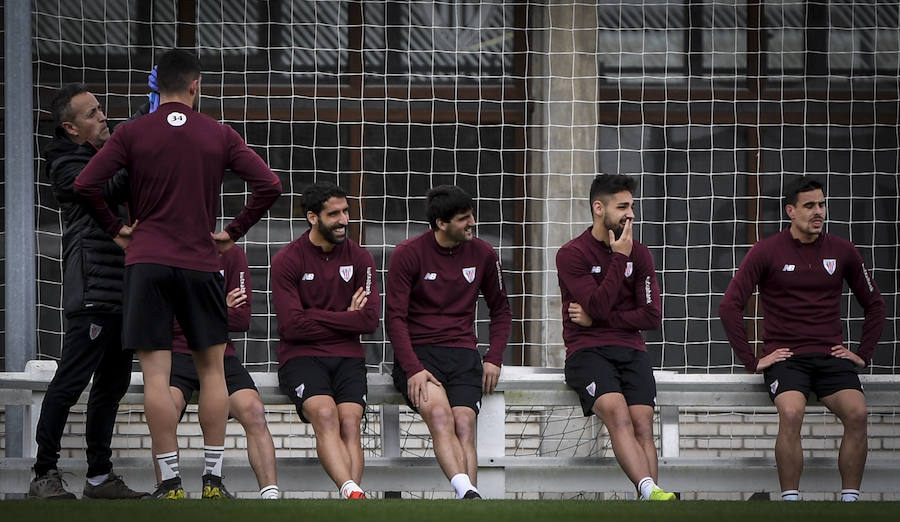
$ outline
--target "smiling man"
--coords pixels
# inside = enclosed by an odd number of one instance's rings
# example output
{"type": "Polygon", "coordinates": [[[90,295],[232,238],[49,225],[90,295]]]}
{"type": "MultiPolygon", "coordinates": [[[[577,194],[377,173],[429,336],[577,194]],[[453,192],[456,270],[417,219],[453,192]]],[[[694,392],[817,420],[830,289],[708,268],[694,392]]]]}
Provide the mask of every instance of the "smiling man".
{"type": "Polygon", "coordinates": [[[472,198],[459,187],[444,185],[432,188],[427,195],[427,215],[432,230],[398,244],[391,257],[388,272],[385,325],[394,350],[394,384],[410,406],[421,414],[432,436],[437,460],[459,498],[474,499],[481,498],[475,485],[477,468],[475,429],[482,393],[492,393],[498,381],[503,355],[511,328],[511,313],[502,277],[500,261],[491,244],[473,237],[474,219],[472,198]],[[490,347],[482,363],[474,327],[475,307],[479,293],[483,294],[490,311],[490,347]]]}
{"type": "Polygon", "coordinates": [[[845,501],[857,501],[867,454],[866,404],[856,369],[868,366],[880,336],[885,316],[884,302],[858,251],[849,241],[824,232],[826,205],[823,185],[810,177],[801,177],[785,189],[784,204],[792,225],[779,233],[756,243],[743,260],[720,304],[719,314],[733,349],[749,372],[762,372],[779,416],[779,430],[774,449],[783,500],[799,500],[799,484],[803,461],[800,433],[808,395],[811,390],[843,423],[844,429],[839,458],[839,469],[842,479],[841,499],[845,501]],[[854,353],[844,346],[841,312],[841,299],[844,280],[865,310],[865,320],[858,351],[854,353]],[[757,358],[748,341],[743,320],[743,308],[757,285],[764,317],[763,357],[757,358]]]}
{"type": "Polygon", "coordinates": [[[658,329],[661,324],[660,295],[652,257],[648,248],[633,239],[634,201],[635,180],[627,175],[597,175],[589,190],[593,226],[559,249],[556,260],[562,300],[563,337],[567,350],[565,365],[566,382],[578,393],[585,417],[595,414],[606,424],[617,460],[644,500],[674,500],[676,496],[657,487],[658,464],[652,425],[656,388],[649,357],[640,331],[658,329]]]}
{"type": "Polygon", "coordinates": [[[338,488],[343,498],[366,499],[360,486],[363,470],[360,426],[366,403],[367,383],[364,352],[359,335],[373,332],[377,328],[380,311],[380,301],[373,255],[348,238],[349,208],[346,191],[331,183],[317,183],[304,189],[302,201],[310,229],[276,254],[271,262],[273,299],[277,315],[280,340],[278,348],[280,388],[294,403],[301,420],[312,424],[316,437],[317,454],[325,470],[338,488]]]}

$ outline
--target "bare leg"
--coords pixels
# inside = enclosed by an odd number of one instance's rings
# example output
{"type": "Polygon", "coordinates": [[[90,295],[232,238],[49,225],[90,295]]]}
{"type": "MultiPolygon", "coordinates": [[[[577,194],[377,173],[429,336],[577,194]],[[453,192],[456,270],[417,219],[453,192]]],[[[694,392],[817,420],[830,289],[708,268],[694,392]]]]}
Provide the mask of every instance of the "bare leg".
{"type": "Polygon", "coordinates": [[[478,467],[476,445],[476,416],[475,411],[468,407],[462,406],[452,407],[455,427],[455,432],[463,451],[465,459],[465,468],[473,485],[477,485],[477,471],[478,467]]]}
{"type": "Polygon", "coordinates": [[[429,382],[427,392],[429,399],[420,403],[418,409],[432,436],[435,454],[439,464],[448,479],[452,479],[455,475],[467,473],[465,452],[456,433],[454,416],[444,389],[429,382]]]}
{"type": "Polygon", "coordinates": [[[358,484],[361,484],[364,466],[364,458],[361,443],[360,425],[364,410],[362,405],[350,402],[337,404],[340,426],[340,437],[350,461],[350,471],[352,479],[358,484]]]}
{"type": "Polygon", "coordinates": [[[603,421],[609,432],[614,454],[620,466],[631,481],[637,485],[641,479],[651,476],[651,471],[644,450],[637,439],[630,412],[624,397],[621,393],[612,392],[601,395],[595,402],[593,408],[594,413],[603,421]]]}
{"type": "Polygon", "coordinates": [[[339,489],[347,480],[353,480],[351,468],[352,462],[341,437],[341,426],[338,408],[331,396],[325,395],[316,395],[303,400],[303,415],[312,423],[316,438],[317,454],[326,472],[339,489]]]}
{"type": "MultiPolygon", "coordinates": [[[[175,418],[176,430],[177,431],[177,424],[179,419],[178,415],[183,411],[186,405],[183,395],[180,389],[175,387],[170,386],[169,389],[173,402],[178,413],[175,418]]],[[[161,478],[159,464],[154,455],[152,459],[155,471],[157,483],[161,483],[161,478]]],[[[176,442],[177,440],[177,433],[176,434],[176,442]]]]}
{"type": "Polygon", "coordinates": [[[264,407],[257,392],[252,389],[243,389],[237,391],[229,396],[229,408],[231,413],[242,425],[246,433],[248,458],[256,476],[260,488],[277,484],[275,450],[273,441],[267,425],[264,407]]]}
{"type": "Polygon", "coordinates": [[[154,460],[156,455],[178,451],[176,431],[179,411],[169,390],[169,383],[171,367],[171,352],[167,350],[138,350],[137,352],[141,365],[144,381],[144,405],[147,422],[151,437],[154,460]]]}
{"type": "Polygon", "coordinates": [[[201,351],[192,352],[200,383],[198,406],[198,414],[205,446],[224,446],[225,434],[225,427],[228,415],[228,397],[224,374],[224,359],[225,343],[211,346],[201,351]]]}
{"type": "Polygon", "coordinates": [[[779,415],[779,428],[775,448],[775,454],[780,484],[782,491],[799,490],[799,483],[803,467],[803,458],[800,434],[807,401],[803,393],[791,390],[780,393],[776,396],[774,402],[779,415]]]}
{"type": "Polygon", "coordinates": [[[658,465],[657,450],[654,443],[653,434],[653,407],[646,405],[634,405],[628,407],[634,431],[635,439],[642,450],[649,469],[649,476],[653,479],[655,483],[658,483],[658,465]]]}
{"type": "Polygon", "coordinates": [[[867,417],[865,399],[863,394],[857,390],[851,389],[845,389],[822,398],[822,402],[843,422],[844,430],[839,455],[839,469],[842,479],[842,489],[859,489],[864,471],[867,455],[867,417]]]}

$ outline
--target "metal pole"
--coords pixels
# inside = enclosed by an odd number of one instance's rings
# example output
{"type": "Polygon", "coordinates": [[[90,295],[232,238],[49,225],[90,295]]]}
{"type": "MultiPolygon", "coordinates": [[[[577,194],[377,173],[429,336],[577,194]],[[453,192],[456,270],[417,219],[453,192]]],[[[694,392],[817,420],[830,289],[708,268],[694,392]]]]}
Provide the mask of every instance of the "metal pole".
{"type": "MultiPolygon", "coordinates": [[[[5,153],[5,253],[5,359],[7,371],[23,371],[27,360],[35,357],[35,292],[34,199],[33,106],[31,46],[31,2],[27,0],[6,0],[4,6],[5,28],[5,153]]],[[[6,410],[6,445],[5,452],[7,457],[25,457],[24,425],[24,407],[16,406],[6,410]]]]}

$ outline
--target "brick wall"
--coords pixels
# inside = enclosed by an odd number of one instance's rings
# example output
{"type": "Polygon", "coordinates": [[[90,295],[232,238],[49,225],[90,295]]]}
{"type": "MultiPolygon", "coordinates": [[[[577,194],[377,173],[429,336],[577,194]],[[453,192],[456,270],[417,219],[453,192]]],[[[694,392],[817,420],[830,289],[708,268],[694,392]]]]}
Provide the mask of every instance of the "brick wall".
{"type": "MultiPolygon", "coordinates": [[[[535,408],[510,409],[507,414],[506,455],[527,456],[613,456],[606,430],[594,417],[584,418],[578,408],[535,408]]],[[[773,457],[778,418],[773,407],[744,412],[727,412],[685,409],[681,414],[680,455],[688,457],[773,457]]],[[[300,421],[292,406],[266,406],[268,423],[278,457],[316,457],[314,434],[311,426],[300,421]]],[[[119,413],[112,443],[114,457],[137,457],[151,460],[151,442],[144,415],[139,406],[123,406],[119,413]]],[[[836,457],[842,432],[840,422],[821,408],[810,408],[802,428],[804,455],[810,457],[836,457]]],[[[900,451],[900,409],[891,411],[871,411],[869,417],[869,462],[883,456],[897,456],[900,451]]],[[[406,456],[434,456],[425,423],[404,407],[401,411],[401,455],[406,456]]],[[[65,458],[84,458],[84,405],[77,405],[70,415],[62,441],[61,456],[65,458]]],[[[179,444],[184,457],[202,457],[202,441],[195,405],[190,405],[178,429],[179,444]]],[[[246,445],[243,428],[233,419],[227,425],[225,448],[226,465],[247,464],[246,445]]],[[[369,407],[363,422],[363,447],[367,457],[382,455],[378,409],[369,407]]],[[[684,493],[683,498],[742,500],[748,498],[753,492],[728,493],[684,493]]],[[[511,494],[512,498],[616,498],[607,494],[583,494],[575,492],[566,495],[511,494]]],[[[834,498],[834,492],[803,492],[804,499],[829,500],[834,498]]],[[[900,494],[867,496],[863,497],[873,500],[900,500],[900,494]]],[[[428,498],[439,498],[440,493],[421,493],[428,498]]],[[[0,431],[5,426],[0,412],[0,431]]],[[[777,485],[773,468],[773,488],[777,485]]]]}

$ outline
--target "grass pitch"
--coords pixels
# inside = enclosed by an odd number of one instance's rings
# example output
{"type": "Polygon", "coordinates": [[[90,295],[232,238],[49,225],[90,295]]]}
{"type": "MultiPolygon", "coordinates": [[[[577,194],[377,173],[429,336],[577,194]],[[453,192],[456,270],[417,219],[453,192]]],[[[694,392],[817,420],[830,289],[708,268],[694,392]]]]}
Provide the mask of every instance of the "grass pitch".
{"type": "Polygon", "coordinates": [[[10,501],[0,502],[0,519],[12,522],[34,521],[48,522],[112,521],[133,522],[270,522],[279,521],[304,522],[338,522],[361,521],[368,522],[441,521],[464,522],[476,521],[505,522],[635,521],[640,522],[671,521],[700,522],[713,521],[737,522],[741,521],[764,522],[788,521],[841,522],[863,521],[867,522],[900,520],[900,502],[859,502],[855,504],[844,504],[837,502],[729,502],[695,501],[656,503],[629,501],[530,501],[375,500],[359,501],[325,500],[290,500],[270,501],[248,500],[218,501],[185,500],[181,501],[10,501]]]}

